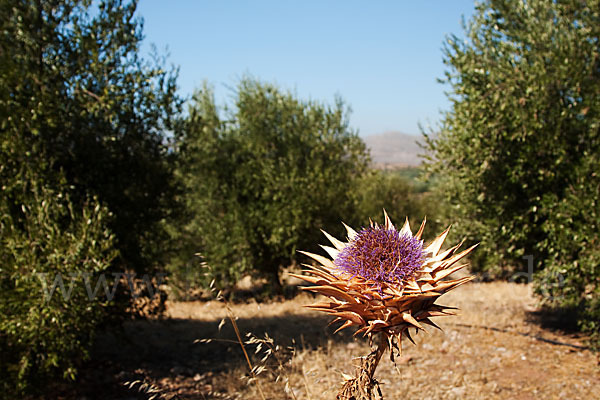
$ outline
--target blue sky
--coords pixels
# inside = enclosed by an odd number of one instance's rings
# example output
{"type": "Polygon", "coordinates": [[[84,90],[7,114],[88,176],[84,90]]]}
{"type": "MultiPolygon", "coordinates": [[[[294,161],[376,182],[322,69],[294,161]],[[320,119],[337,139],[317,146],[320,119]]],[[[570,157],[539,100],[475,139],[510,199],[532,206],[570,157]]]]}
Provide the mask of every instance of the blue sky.
{"type": "Polygon", "coordinates": [[[225,101],[231,94],[231,89],[241,77],[247,74],[264,81],[273,82],[296,93],[299,97],[332,103],[337,93],[353,108],[349,123],[363,136],[395,130],[410,134],[419,134],[418,124],[433,125],[439,120],[440,110],[449,109],[449,104],[443,91],[449,89],[435,80],[443,76],[442,47],[446,35],[452,33],[462,36],[461,17],[469,18],[474,10],[474,0],[386,1],[314,0],[230,1],[141,0],[137,11],[144,19],[144,51],[148,51],[151,42],[161,51],[168,47],[170,55],[167,62],[180,66],[179,84],[183,95],[189,95],[206,80],[214,86],[218,101],[225,101]]]}

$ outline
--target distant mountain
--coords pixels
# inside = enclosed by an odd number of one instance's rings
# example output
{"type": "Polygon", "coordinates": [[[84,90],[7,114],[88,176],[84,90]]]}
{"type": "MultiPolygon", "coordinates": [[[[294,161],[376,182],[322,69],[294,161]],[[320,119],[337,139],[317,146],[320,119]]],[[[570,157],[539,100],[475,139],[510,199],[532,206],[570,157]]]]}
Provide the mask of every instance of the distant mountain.
{"type": "Polygon", "coordinates": [[[417,141],[423,142],[423,137],[420,135],[410,135],[399,132],[394,131],[362,137],[364,141],[371,152],[372,162],[376,168],[389,169],[417,166],[421,164],[422,160],[417,156],[425,151],[417,145],[417,141]]]}

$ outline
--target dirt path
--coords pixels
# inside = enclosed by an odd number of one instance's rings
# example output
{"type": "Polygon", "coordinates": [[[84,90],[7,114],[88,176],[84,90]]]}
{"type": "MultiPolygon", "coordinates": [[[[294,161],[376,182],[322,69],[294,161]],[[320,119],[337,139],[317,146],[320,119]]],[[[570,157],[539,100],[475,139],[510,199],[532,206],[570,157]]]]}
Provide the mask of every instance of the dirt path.
{"type": "MultiPolygon", "coordinates": [[[[396,368],[387,358],[382,361],[376,373],[386,399],[410,398],[417,399],[595,399],[600,391],[600,368],[598,356],[585,348],[585,338],[541,328],[535,320],[534,303],[527,286],[505,283],[473,283],[443,296],[441,303],[461,307],[461,315],[436,319],[445,332],[434,331],[416,336],[417,346],[405,342],[403,357],[397,360],[396,368]]],[[[169,303],[169,319],[159,322],[132,322],[125,325],[124,336],[104,335],[96,347],[93,361],[85,370],[76,394],[78,398],[144,399],[156,394],[165,399],[261,399],[256,382],[248,382],[248,369],[231,325],[227,320],[219,331],[220,322],[227,314],[223,304],[216,302],[169,303]],[[196,339],[217,339],[207,343],[195,343],[196,339]],[[130,390],[123,386],[124,382],[136,382],[130,390]],[[140,387],[144,382],[150,394],[144,394],[140,387]]],[[[257,379],[266,399],[333,399],[342,382],[342,373],[352,374],[352,358],[369,352],[366,341],[353,339],[350,333],[333,335],[327,317],[301,307],[314,301],[306,294],[285,302],[237,304],[233,308],[240,330],[261,337],[266,333],[280,346],[281,369],[272,355],[266,362],[267,369],[257,379]]],[[[253,365],[259,365],[265,344],[258,355],[251,354],[253,365]]],[[[63,398],[73,398],[73,392],[65,388],[63,398]]],[[[247,346],[252,353],[256,346],[247,346]]]]}

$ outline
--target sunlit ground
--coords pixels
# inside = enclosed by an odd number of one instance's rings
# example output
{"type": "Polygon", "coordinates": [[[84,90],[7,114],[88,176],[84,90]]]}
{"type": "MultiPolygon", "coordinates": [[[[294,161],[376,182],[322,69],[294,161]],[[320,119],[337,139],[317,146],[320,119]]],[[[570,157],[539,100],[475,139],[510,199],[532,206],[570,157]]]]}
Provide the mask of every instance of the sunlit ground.
{"type": "MultiPolygon", "coordinates": [[[[218,329],[227,314],[226,306],[218,301],[168,303],[168,318],[163,321],[142,321],[126,323],[124,337],[104,334],[95,349],[95,361],[85,369],[77,395],[92,398],[142,399],[157,393],[166,399],[260,399],[259,385],[267,399],[333,399],[343,380],[342,373],[353,374],[352,358],[369,353],[368,343],[361,339],[353,339],[350,331],[334,335],[332,327],[327,327],[328,317],[301,307],[315,300],[309,295],[302,294],[291,300],[261,303],[230,304],[242,335],[250,333],[262,338],[266,332],[280,348],[281,369],[273,356],[269,358],[257,381],[248,381],[249,370],[231,324],[228,320],[218,329]],[[130,390],[123,385],[127,382],[135,382],[130,390]],[[207,344],[197,339],[215,339],[207,344]],[[141,390],[142,382],[150,385],[141,390]]],[[[586,348],[585,338],[575,334],[542,328],[535,313],[535,302],[531,295],[529,286],[510,283],[471,283],[445,295],[439,303],[461,307],[460,316],[436,318],[443,332],[432,329],[415,337],[417,346],[405,341],[403,355],[394,364],[386,357],[375,373],[386,399],[480,399],[484,398],[539,399],[592,399],[600,391],[600,370],[597,356],[586,348]]],[[[260,365],[261,354],[254,354],[255,347],[247,346],[253,365],[260,365]]],[[[65,389],[64,396],[69,396],[71,389],[65,389]]]]}

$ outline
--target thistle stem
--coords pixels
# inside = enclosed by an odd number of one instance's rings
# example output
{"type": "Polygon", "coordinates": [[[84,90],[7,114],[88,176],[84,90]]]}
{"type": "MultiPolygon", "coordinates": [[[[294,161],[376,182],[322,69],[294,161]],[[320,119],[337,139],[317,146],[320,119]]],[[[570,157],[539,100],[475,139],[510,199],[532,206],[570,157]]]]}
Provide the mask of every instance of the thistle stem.
{"type": "Polygon", "coordinates": [[[379,339],[378,347],[368,355],[360,358],[360,365],[356,368],[355,377],[345,382],[341,389],[340,389],[336,398],[338,400],[384,400],[378,383],[374,378],[375,371],[387,346],[387,339],[385,334],[381,333],[379,339]]]}

